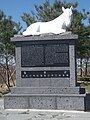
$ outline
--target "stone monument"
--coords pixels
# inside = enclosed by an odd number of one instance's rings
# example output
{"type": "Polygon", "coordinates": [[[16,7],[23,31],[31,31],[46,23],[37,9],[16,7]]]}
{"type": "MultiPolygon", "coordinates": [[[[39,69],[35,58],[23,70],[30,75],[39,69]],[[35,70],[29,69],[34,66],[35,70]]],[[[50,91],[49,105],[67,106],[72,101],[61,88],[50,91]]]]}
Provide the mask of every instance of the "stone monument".
{"type": "Polygon", "coordinates": [[[4,96],[4,104],[6,109],[54,109],[75,110],[86,110],[86,96],[84,88],[81,88],[76,85],[76,69],[75,58],[76,60],[75,53],[75,48],[78,37],[77,35],[74,35],[70,33],[65,34],[53,35],[48,35],[32,36],[26,36],[28,37],[21,35],[22,36],[17,35],[10,40],[13,42],[15,42],[16,46],[16,87],[11,88],[11,93],[8,94],[4,96]]]}
{"type": "Polygon", "coordinates": [[[62,6],[63,13],[57,18],[51,21],[47,22],[41,22],[35,23],[29,26],[25,32],[24,31],[22,36],[19,35],[15,36],[10,41],[15,42],[16,46],[16,87],[11,88],[11,93],[8,94],[4,96],[4,105],[6,109],[53,109],[74,110],[86,110],[90,104],[90,100],[85,98],[87,98],[85,91],[85,89],[83,88],[78,87],[76,83],[76,63],[75,65],[76,58],[75,54],[76,52],[75,48],[78,37],[77,35],[74,35],[65,31],[67,26],[68,28],[71,23],[72,13],[72,7],[66,9],[62,6]]]}

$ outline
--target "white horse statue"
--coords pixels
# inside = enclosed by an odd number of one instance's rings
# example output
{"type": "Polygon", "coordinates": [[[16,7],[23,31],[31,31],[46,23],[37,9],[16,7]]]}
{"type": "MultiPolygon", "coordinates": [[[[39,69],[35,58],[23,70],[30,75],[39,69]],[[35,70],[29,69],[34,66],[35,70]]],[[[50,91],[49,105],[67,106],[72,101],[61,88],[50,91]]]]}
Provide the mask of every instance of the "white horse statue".
{"type": "Polygon", "coordinates": [[[63,6],[62,9],[63,13],[58,17],[53,20],[52,20],[48,22],[37,22],[30,25],[26,30],[26,31],[23,32],[23,35],[27,36],[28,35],[38,35],[45,34],[49,33],[58,34],[66,32],[66,28],[69,27],[70,27],[72,19],[72,11],[73,7],[71,6],[72,7],[65,9],[63,6]]]}

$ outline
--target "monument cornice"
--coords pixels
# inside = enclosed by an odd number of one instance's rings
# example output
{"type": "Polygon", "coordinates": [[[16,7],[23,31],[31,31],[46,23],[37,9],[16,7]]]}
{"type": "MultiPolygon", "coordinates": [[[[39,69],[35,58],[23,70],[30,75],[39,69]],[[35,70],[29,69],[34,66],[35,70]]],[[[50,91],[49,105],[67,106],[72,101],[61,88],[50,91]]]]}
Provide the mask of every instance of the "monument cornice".
{"type": "Polygon", "coordinates": [[[15,36],[11,38],[12,43],[13,42],[18,41],[25,41],[26,38],[26,41],[33,41],[33,40],[35,41],[39,41],[44,40],[42,41],[47,40],[65,40],[63,39],[68,40],[68,39],[71,40],[76,39],[77,40],[78,39],[78,35],[67,32],[66,33],[58,34],[59,35],[53,34],[44,34],[32,36],[28,35],[29,36],[19,35],[13,35],[15,36]]]}

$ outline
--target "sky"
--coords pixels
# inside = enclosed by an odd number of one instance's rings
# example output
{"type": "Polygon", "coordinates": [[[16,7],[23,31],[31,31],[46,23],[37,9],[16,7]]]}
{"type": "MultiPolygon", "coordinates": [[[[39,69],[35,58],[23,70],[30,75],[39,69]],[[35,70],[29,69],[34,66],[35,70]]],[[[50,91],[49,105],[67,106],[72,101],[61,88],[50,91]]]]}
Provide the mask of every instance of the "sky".
{"type": "MultiPolygon", "coordinates": [[[[20,22],[24,30],[25,28],[26,30],[26,24],[22,21],[21,16],[22,16],[25,11],[25,13],[29,13],[32,11],[30,10],[35,11],[34,5],[37,4],[39,5],[44,3],[46,1],[44,0],[0,0],[0,10],[2,10],[5,14],[7,16],[12,16],[13,20],[17,22],[20,22]]],[[[73,2],[78,1],[79,5],[78,6],[78,10],[80,10],[81,12],[82,8],[86,8],[87,11],[90,11],[90,0],[65,0],[68,2],[73,2]]],[[[54,1],[55,0],[50,0],[51,5],[54,1]]],[[[64,0],[60,0],[62,1],[64,0]]]]}

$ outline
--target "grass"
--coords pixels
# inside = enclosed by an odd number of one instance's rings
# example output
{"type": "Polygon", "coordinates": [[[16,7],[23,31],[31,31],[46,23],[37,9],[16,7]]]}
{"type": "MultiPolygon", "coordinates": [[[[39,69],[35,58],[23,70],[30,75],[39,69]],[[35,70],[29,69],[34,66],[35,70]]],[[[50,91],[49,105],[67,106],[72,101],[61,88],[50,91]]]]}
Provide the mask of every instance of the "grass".
{"type": "Polygon", "coordinates": [[[86,92],[90,93],[90,82],[82,82],[81,81],[80,86],[85,88],[86,90],[86,92]]]}
{"type": "Polygon", "coordinates": [[[2,95],[8,92],[8,89],[6,85],[4,84],[0,84],[0,97],[4,96],[2,95]]]}
{"type": "Polygon", "coordinates": [[[84,87],[86,90],[86,92],[90,93],[90,76],[82,76],[84,77],[77,76],[77,82],[79,82],[81,87],[84,87]]]}

